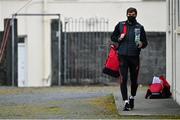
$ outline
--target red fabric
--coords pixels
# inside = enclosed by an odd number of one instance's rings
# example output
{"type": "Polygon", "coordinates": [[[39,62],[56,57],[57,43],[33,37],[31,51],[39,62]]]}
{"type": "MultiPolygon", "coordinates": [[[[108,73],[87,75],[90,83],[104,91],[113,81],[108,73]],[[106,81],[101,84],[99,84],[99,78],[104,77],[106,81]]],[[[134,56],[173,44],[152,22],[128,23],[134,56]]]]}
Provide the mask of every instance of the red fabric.
{"type": "MultiPolygon", "coordinates": [[[[109,54],[107,59],[106,60],[105,66],[103,70],[103,73],[109,75],[113,77],[119,77],[120,75],[119,71],[120,67],[120,63],[117,49],[118,49],[119,46],[111,45],[109,54]]],[[[126,24],[124,24],[122,33],[120,33],[126,35],[127,33],[127,28],[126,24]]]]}
{"type": "Polygon", "coordinates": [[[150,85],[149,86],[149,90],[148,88],[145,98],[147,99],[150,95],[150,98],[167,98],[171,97],[172,93],[170,91],[170,86],[168,82],[167,81],[164,76],[160,76],[159,79],[163,82],[159,83],[154,83],[150,85]],[[151,95],[154,93],[161,93],[156,95],[151,95]]]}
{"type": "Polygon", "coordinates": [[[123,29],[123,34],[125,34],[126,36],[127,32],[127,26],[128,25],[124,24],[123,29]]]}
{"type": "Polygon", "coordinates": [[[170,88],[170,86],[166,79],[165,80],[164,76],[160,76],[159,78],[163,81],[163,86],[168,88],[169,90],[170,88]]]}
{"type": "Polygon", "coordinates": [[[114,71],[119,71],[120,63],[118,56],[118,53],[116,49],[118,49],[113,45],[112,44],[110,50],[107,61],[106,62],[105,67],[110,69],[114,71]]]}
{"type": "Polygon", "coordinates": [[[158,93],[162,92],[163,88],[163,85],[159,83],[154,83],[156,84],[151,84],[149,88],[152,93],[158,93]]]}

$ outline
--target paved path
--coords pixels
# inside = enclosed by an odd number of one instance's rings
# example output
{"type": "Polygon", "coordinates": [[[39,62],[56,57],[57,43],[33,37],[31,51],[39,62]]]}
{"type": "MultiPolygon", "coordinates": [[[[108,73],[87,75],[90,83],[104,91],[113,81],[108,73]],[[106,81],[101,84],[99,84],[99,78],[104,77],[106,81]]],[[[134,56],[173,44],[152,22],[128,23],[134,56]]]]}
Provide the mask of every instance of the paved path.
{"type": "Polygon", "coordinates": [[[164,99],[146,99],[144,98],[146,93],[147,88],[145,87],[146,88],[142,87],[144,88],[139,88],[137,94],[135,101],[135,109],[134,109],[131,111],[122,111],[123,107],[123,103],[121,95],[119,93],[115,93],[115,98],[118,111],[120,115],[125,115],[134,116],[132,115],[139,116],[175,116],[180,117],[180,107],[172,98],[164,99]]]}

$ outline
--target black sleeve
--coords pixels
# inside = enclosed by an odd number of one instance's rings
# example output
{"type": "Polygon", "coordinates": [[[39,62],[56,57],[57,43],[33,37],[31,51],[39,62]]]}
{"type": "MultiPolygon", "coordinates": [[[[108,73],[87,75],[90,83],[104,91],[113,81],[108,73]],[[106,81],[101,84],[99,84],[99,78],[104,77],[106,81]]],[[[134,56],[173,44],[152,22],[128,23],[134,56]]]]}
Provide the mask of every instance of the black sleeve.
{"type": "Polygon", "coordinates": [[[119,27],[120,25],[119,24],[121,23],[118,23],[115,27],[115,28],[111,36],[111,41],[116,42],[118,42],[118,39],[120,35],[120,31],[119,27]]]}
{"type": "Polygon", "coordinates": [[[143,45],[142,48],[145,48],[148,44],[148,42],[146,38],[146,34],[143,26],[141,28],[141,36],[140,34],[141,38],[140,39],[143,45]]]}

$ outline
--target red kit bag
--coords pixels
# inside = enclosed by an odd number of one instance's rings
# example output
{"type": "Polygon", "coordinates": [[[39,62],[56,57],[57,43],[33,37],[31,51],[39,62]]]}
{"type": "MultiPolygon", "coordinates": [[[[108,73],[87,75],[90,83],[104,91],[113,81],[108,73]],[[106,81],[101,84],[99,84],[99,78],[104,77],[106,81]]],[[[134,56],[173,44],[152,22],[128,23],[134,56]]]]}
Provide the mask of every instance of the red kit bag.
{"type": "MultiPolygon", "coordinates": [[[[119,46],[117,47],[115,45],[111,45],[109,54],[105,64],[105,67],[103,69],[103,73],[109,75],[113,77],[119,77],[120,75],[119,68],[120,70],[120,63],[117,49],[118,49],[119,46]]],[[[123,29],[121,34],[120,32],[120,37],[122,33],[124,36],[127,34],[127,27],[125,23],[123,25],[123,29]]]]}
{"type": "Polygon", "coordinates": [[[109,54],[105,64],[105,67],[103,69],[103,73],[109,75],[113,77],[119,77],[120,75],[119,71],[120,67],[120,63],[118,55],[117,47],[115,45],[111,45],[109,54]]]}
{"type": "Polygon", "coordinates": [[[170,86],[166,79],[162,76],[158,77],[153,77],[157,79],[156,80],[155,83],[153,78],[153,83],[149,85],[149,89],[148,89],[146,94],[145,96],[146,100],[148,98],[152,99],[155,98],[167,98],[171,97],[170,86]]]}

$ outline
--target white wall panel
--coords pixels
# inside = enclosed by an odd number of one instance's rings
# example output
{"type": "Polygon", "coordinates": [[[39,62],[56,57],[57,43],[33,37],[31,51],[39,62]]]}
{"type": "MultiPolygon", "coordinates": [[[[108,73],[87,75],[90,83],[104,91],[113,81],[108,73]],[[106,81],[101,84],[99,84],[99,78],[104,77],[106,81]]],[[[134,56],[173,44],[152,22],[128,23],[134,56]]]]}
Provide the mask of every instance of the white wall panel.
{"type": "Polygon", "coordinates": [[[116,23],[122,20],[126,20],[126,12],[127,8],[132,7],[130,6],[137,8],[138,12],[138,15],[137,20],[144,25],[145,29],[148,31],[166,31],[166,3],[164,2],[119,2],[113,3],[115,2],[109,3],[84,3],[86,2],[74,3],[69,2],[65,3],[61,2],[62,3],[54,2],[56,3],[51,2],[49,5],[49,12],[51,13],[55,12],[60,13],[64,16],[62,17],[72,17],[76,18],[83,17],[87,18],[90,17],[104,17],[109,19],[110,21],[110,25],[109,30],[111,31],[113,30],[116,23]]]}

